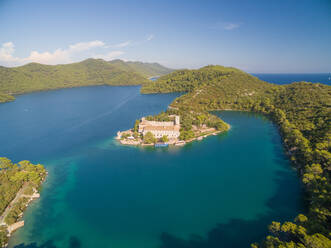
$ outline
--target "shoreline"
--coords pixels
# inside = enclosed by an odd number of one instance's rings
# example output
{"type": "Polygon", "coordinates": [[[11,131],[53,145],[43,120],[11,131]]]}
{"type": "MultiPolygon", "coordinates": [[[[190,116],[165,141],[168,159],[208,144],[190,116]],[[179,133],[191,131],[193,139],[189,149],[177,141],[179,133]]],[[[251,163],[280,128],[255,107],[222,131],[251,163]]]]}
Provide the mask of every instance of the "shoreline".
{"type": "MultiPolygon", "coordinates": [[[[225,131],[214,130],[214,131],[207,132],[193,138],[186,140],[179,140],[175,141],[171,140],[172,141],[161,143],[174,147],[181,147],[193,142],[194,141],[201,141],[206,138],[210,136],[216,136],[220,134],[230,130],[232,125],[228,124],[228,129],[225,131]]],[[[148,144],[144,143],[141,139],[139,140],[132,140],[122,139],[117,135],[114,139],[119,143],[122,145],[127,146],[134,146],[138,147],[138,146],[142,147],[151,146],[155,146],[158,142],[148,144]]],[[[123,131],[124,132],[128,132],[132,130],[130,128],[129,130],[123,131]]]]}
{"type": "MultiPolygon", "coordinates": [[[[27,185],[23,185],[18,192],[17,192],[15,197],[10,203],[0,217],[1,221],[0,223],[0,227],[4,227],[7,231],[7,239],[8,237],[7,243],[2,246],[2,248],[7,248],[9,243],[9,241],[13,233],[24,226],[24,220],[22,220],[25,211],[29,206],[32,202],[40,198],[40,192],[37,188],[32,188],[33,192],[32,194],[24,194],[23,191],[29,186],[27,185]],[[23,209],[22,210],[19,214],[17,219],[15,223],[9,224],[6,223],[5,220],[8,215],[11,211],[17,202],[22,199],[26,199],[26,201],[23,205],[23,209]]],[[[46,171],[46,175],[39,186],[40,187],[46,180],[46,178],[48,174],[46,171]]]]}

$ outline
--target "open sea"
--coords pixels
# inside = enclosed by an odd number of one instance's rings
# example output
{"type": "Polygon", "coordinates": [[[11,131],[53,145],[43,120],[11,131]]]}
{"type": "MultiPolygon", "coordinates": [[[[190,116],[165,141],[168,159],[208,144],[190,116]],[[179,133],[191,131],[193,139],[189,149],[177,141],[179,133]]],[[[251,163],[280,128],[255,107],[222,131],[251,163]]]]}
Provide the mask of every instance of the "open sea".
{"type": "Polygon", "coordinates": [[[295,73],[289,74],[273,74],[267,73],[263,74],[262,73],[258,74],[251,74],[253,75],[264,81],[277,84],[288,84],[294,82],[307,81],[305,82],[321,83],[329,85],[331,85],[331,73],[316,73],[296,74],[295,73]]]}

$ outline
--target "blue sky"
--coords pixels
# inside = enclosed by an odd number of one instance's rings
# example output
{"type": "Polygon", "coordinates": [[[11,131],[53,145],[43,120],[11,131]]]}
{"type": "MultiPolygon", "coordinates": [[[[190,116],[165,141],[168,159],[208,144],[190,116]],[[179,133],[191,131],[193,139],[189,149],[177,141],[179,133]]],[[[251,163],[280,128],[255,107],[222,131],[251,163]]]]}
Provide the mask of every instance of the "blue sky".
{"type": "Polygon", "coordinates": [[[173,68],[196,68],[210,64],[218,64],[237,67],[248,72],[263,73],[292,73],[331,72],[331,0],[272,0],[210,1],[181,0],[127,1],[98,0],[90,1],[72,1],[0,0],[0,66],[14,66],[32,62],[52,64],[76,62],[89,57],[102,58],[107,60],[116,59],[135,60],[160,63],[173,68]]]}

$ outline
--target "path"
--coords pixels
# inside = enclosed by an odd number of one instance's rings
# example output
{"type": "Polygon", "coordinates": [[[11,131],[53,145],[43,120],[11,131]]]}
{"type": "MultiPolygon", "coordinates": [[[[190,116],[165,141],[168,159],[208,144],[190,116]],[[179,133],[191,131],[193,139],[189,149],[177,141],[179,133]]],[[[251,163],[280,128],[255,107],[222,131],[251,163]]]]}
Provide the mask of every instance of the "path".
{"type": "Polygon", "coordinates": [[[25,195],[23,193],[26,188],[27,188],[28,184],[25,183],[17,193],[14,199],[12,200],[3,213],[0,217],[0,226],[3,225],[8,225],[5,222],[5,220],[6,216],[7,216],[14,205],[21,197],[25,197],[25,195]]]}

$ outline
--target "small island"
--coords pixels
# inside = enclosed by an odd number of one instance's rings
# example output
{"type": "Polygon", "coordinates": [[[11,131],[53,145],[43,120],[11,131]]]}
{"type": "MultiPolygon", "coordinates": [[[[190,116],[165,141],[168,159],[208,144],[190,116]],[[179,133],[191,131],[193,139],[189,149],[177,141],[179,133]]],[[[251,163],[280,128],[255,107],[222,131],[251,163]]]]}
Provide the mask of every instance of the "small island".
{"type": "Polygon", "coordinates": [[[0,157],[0,231],[0,247],[6,247],[10,236],[16,230],[24,225],[24,221],[22,220],[23,212],[27,207],[31,201],[40,197],[39,190],[42,183],[45,180],[47,173],[44,167],[41,164],[35,165],[28,161],[22,161],[17,164],[12,163],[8,158],[0,157]]]}
{"type": "Polygon", "coordinates": [[[150,116],[144,117],[139,120],[136,120],[133,128],[125,131],[119,131],[116,138],[122,145],[131,145],[135,146],[139,145],[144,146],[167,147],[169,145],[182,146],[195,140],[201,140],[210,135],[216,135],[221,132],[225,131],[229,129],[229,125],[224,122],[215,116],[205,112],[201,113],[191,111],[187,113],[181,112],[174,108],[170,108],[166,111],[154,116],[150,116]]]}

